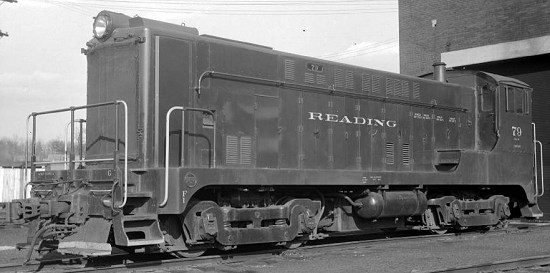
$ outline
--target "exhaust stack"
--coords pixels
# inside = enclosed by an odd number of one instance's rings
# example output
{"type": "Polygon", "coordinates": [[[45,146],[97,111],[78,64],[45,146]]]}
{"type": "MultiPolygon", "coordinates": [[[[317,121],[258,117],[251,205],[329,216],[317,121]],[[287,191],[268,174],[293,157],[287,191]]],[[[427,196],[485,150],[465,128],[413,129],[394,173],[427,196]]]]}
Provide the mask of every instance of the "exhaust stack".
{"type": "Polygon", "coordinates": [[[443,62],[437,62],[432,65],[434,68],[433,79],[437,81],[444,82],[446,82],[445,76],[446,68],[446,64],[443,62]]]}

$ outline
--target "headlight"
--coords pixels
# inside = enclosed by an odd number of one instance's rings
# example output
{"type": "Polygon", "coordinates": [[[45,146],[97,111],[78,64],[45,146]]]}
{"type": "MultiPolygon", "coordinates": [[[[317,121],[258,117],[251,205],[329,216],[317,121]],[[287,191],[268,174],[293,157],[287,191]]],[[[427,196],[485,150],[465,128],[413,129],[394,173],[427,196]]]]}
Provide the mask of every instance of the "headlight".
{"type": "Polygon", "coordinates": [[[110,17],[106,14],[101,14],[101,13],[95,18],[93,26],[94,37],[100,40],[109,38],[108,37],[112,31],[112,21],[110,17]]]}

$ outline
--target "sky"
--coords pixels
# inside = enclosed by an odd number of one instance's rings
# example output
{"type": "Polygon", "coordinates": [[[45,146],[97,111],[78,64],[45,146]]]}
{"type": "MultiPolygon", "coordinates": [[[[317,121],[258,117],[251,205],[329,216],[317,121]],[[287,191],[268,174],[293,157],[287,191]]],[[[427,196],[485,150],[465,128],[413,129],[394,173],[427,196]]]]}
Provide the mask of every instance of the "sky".
{"type": "MultiPolygon", "coordinates": [[[[0,1],[0,31],[9,35],[0,38],[0,137],[16,137],[24,140],[26,132],[25,125],[27,116],[31,113],[86,104],[86,57],[79,51],[92,36],[93,17],[102,10],[106,10],[198,28],[199,34],[206,34],[268,46],[277,50],[371,68],[395,72],[399,72],[397,0],[235,0],[231,1],[215,0],[164,0],[156,1],[136,0],[132,1],[124,0],[20,0],[16,3],[0,1]]],[[[64,138],[66,126],[70,119],[69,114],[57,114],[38,117],[37,138],[44,140],[64,138]]],[[[76,118],[85,118],[85,112],[77,112],[76,118]]]]}

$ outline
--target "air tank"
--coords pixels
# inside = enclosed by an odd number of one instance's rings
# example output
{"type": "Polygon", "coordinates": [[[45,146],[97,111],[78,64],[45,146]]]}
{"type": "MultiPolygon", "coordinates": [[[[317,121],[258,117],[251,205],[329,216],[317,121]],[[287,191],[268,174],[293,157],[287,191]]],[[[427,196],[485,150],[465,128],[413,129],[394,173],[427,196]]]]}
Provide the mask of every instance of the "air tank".
{"type": "Polygon", "coordinates": [[[369,192],[368,195],[354,201],[363,205],[356,207],[356,214],[362,218],[368,219],[372,219],[394,217],[404,217],[422,214],[427,208],[427,199],[424,193],[417,191],[385,191],[380,193],[376,192],[369,192]]]}

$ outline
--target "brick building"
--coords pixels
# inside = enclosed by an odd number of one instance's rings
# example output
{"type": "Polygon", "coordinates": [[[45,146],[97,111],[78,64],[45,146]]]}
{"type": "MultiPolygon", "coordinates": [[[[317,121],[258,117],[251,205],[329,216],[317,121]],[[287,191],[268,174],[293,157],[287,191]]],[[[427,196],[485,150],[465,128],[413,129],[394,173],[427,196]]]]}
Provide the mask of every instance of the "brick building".
{"type": "Polygon", "coordinates": [[[495,0],[465,0],[461,1],[445,0],[399,0],[400,61],[401,73],[411,75],[420,75],[431,71],[431,64],[437,61],[448,61],[451,66],[463,66],[484,63],[544,54],[548,54],[550,50],[550,1],[544,0],[509,0],[505,1],[495,0]],[[481,53],[492,52],[488,54],[478,55],[477,52],[481,53]]]}
{"type": "Polygon", "coordinates": [[[401,73],[416,76],[432,72],[432,63],[441,61],[454,69],[472,69],[495,73],[519,79],[531,85],[534,89],[533,102],[533,118],[537,126],[537,137],[544,145],[545,170],[547,175],[545,195],[538,201],[545,214],[545,218],[550,220],[550,156],[550,96],[550,0],[463,0],[459,1],[449,0],[399,0],[400,64],[401,73]]]}

